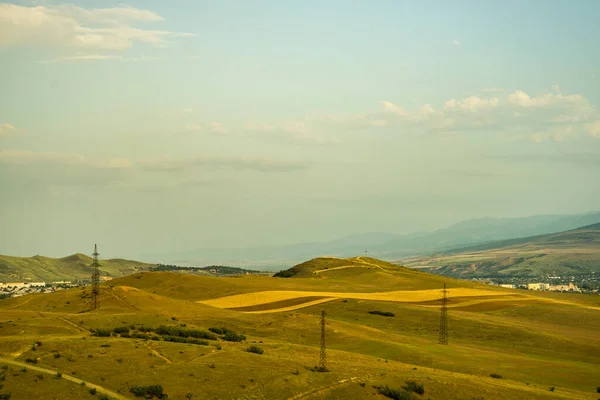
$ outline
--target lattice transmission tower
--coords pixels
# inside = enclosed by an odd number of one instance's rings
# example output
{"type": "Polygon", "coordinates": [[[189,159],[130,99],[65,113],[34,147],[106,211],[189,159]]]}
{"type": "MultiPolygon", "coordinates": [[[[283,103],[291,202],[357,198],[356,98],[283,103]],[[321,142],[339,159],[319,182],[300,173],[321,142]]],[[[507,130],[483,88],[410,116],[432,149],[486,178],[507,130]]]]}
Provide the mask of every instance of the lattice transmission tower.
{"type": "Polygon", "coordinates": [[[447,308],[447,294],[446,285],[444,282],[444,287],[442,300],[440,319],[439,344],[446,345],[448,344],[448,331],[447,308]]]}
{"type": "Polygon", "coordinates": [[[92,268],[92,278],[91,301],[91,310],[97,309],[99,305],[100,285],[100,278],[99,265],[98,258],[99,254],[97,250],[97,246],[95,243],[95,247],[93,255],[93,262],[91,266],[92,268]]]}
{"type": "Polygon", "coordinates": [[[320,358],[319,371],[323,372],[327,372],[328,371],[326,359],[326,353],[325,330],[325,315],[326,315],[325,311],[321,311],[321,318],[320,322],[321,332],[321,337],[320,358]]]}

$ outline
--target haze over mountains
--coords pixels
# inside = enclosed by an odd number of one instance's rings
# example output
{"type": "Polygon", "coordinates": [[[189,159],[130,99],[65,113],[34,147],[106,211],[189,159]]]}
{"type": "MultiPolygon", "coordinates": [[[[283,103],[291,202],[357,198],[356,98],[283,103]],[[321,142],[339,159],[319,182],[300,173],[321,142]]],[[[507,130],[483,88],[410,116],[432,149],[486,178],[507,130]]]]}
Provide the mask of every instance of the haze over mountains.
{"type": "Polygon", "coordinates": [[[199,249],[176,253],[162,254],[149,254],[141,259],[157,262],[169,262],[194,265],[206,265],[216,263],[249,267],[260,267],[274,269],[286,268],[301,261],[324,255],[339,257],[349,257],[362,254],[366,248],[369,255],[388,260],[396,260],[408,257],[427,254],[499,240],[519,238],[564,231],[600,222],[600,211],[572,215],[542,215],[523,218],[486,218],[467,220],[439,230],[401,235],[383,232],[376,232],[352,235],[326,242],[315,242],[301,243],[283,246],[266,246],[246,248],[199,249]]]}

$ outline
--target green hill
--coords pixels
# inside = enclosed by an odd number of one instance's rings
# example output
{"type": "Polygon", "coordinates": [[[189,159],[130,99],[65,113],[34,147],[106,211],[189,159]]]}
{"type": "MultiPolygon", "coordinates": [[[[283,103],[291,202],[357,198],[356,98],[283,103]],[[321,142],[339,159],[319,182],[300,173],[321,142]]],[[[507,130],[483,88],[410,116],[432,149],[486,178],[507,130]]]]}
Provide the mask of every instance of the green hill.
{"type": "Polygon", "coordinates": [[[569,274],[582,274],[596,272],[600,272],[600,224],[593,224],[576,229],[558,233],[493,242],[429,256],[404,260],[403,264],[412,267],[416,267],[443,275],[461,277],[514,275],[569,274]]]}
{"type": "Polygon", "coordinates": [[[115,399],[133,399],[141,386],[165,391],[171,399],[385,399],[380,388],[390,387],[404,398],[442,400],[484,399],[597,399],[600,340],[600,296],[533,292],[504,289],[416,271],[371,258],[360,257],[349,259],[318,258],[295,266],[292,279],[255,275],[205,276],[168,272],[141,272],[102,283],[98,310],[89,309],[89,286],[0,300],[0,375],[4,375],[0,393],[12,392],[12,400],[42,398],[69,400],[100,397],[106,394],[115,399]],[[438,344],[441,288],[444,283],[448,286],[449,345],[438,344]],[[327,373],[315,371],[320,355],[320,312],[326,311],[327,373]],[[424,394],[406,394],[403,387],[423,388],[424,394]],[[247,350],[254,345],[264,351],[261,355],[247,350]]]}
{"type": "MultiPolygon", "coordinates": [[[[37,281],[44,281],[49,282],[65,280],[74,280],[89,279],[91,272],[90,266],[92,263],[92,258],[83,254],[78,253],[62,258],[53,258],[40,256],[28,257],[16,257],[0,255],[0,282],[37,281]]],[[[137,272],[149,270],[155,265],[135,261],[120,259],[100,260],[100,272],[102,276],[117,277],[133,274],[137,272]]]]}

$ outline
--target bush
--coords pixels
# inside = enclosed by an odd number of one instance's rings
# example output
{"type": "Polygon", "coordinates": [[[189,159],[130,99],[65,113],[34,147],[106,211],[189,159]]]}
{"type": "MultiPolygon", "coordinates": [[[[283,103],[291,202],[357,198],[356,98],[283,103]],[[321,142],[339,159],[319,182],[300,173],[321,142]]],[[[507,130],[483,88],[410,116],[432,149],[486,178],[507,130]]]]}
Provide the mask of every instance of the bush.
{"type": "Polygon", "coordinates": [[[24,361],[27,363],[33,364],[37,364],[38,362],[38,360],[34,358],[28,358],[24,361]]]}
{"type": "Polygon", "coordinates": [[[105,337],[110,337],[112,332],[110,329],[99,328],[99,329],[92,330],[92,336],[105,337]]]}
{"type": "Polygon", "coordinates": [[[223,335],[228,333],[235,334],[235,332],[227,328],[221,327],[223,328],[221,328],[212,327],[208,330],[214,333],[219,335],[223,335]]]}
{"type": "Polygon", "coordinates": [[[148,340],[150,339],[150,336],[146,335],[147,334],[138,333],[135,333],[131,334],[131,336],[132,338],[148,340]]]}
{"type": "Polygon", "coordinates": [[[55,376],[58,380],[59,379],[62,378],[62,374],[61,372],[57,372],[55,376]]]}
{"type": "Polygon", "coordinates": [[[21,370],[21,372],[25,372],[23,373],[27,372],[27,368],[26,367],[22,367],[21,370]]]}
{"type": "Polygon", "coordinates": [[[405,390],[410,392],[411,391],[421,395],[424,394],[424,386],[414,381],[407,381],[405,386],[404,388],[405,390]]]}
{"type": "Polygon", "coordinates": [[[134,386],[130,388],[130,392],[134,394],[137,397],[145,397],[150,396],[150,398],[155,397],[159,399],[166,398],[166,394],[163,393],[163,389],[161,385],[150,385],[146,386],[134,386]]]}
{"type": "Polygon", "coordinates": [[[132,336],[128,333],[123,333],[119,336],[122,338],[131,338],[132,336]]]}
{"type": "Polygon", "coordinates": [[[153,331],[156,333],[163,336],[176,336],[185,338],[190,337],[198,339],[217,340],[217,336],[213,333],[201,330],[189,329],[185,329],[180,327],[172,326],[166,326],[162,325],[157,328],[153,331]]]}
{"type": "Polygon", "coordinates": [[[551,387],[548,389],[552,392],[556,391],[555,390],[555,387],[551,387]]]}
{"type": "Polygon", "coordinates": [[[372,314],[379,315],[389,317],[394,317],[395,315],[394,313],[390,312],[379,311],[375,310],[376,311],[370,311],[367,313],[372,314]]]}
{"type": "Polygon", "coordinates": [[[229,331],[223,335],[222,339],[227,341],[236,342],[240,342],[244,340],[246,340],[246,336],[242,334],[237,334],[233,332],[229,331]]]}
{"type": "Polygon", "coordinates": [[[123,326],[121,327],[117,327],[113,329],[113,331],[116,335],[117,334],[129,333],[130,330],[128,326],[123,326]]]}
{"type": "Polygon", "coordinates": [[[100,347],[106,348],[111,346],[108,344],[101,344],[100,347]]]}
{"type": "Polygon", "coordinates": [[[490,374],[490,377],[497,379],[502,379],[502,376],[498,374],[494,373],[490,374]]]}
{"type": "Polygon", "coordinates": [[[89,388],[89,392],[91,395],[95,395],[97,393],[97,389],[95,388],[91,388],[90,390],[89,388]]]}
{"type": "Polygon", "coordinates": [[[111,399],[108,395],[104,394],[102,394],[99,396],[99,400],[111,400],[111,399]]]}
{"type": "Polygon", "coordinates": [[[11,398],[12,394],[11,393],[7,393],[5,394],[0,394],[0,400],[9,400],[11,398]]]}
{"type": "Polygon", "coordinates": [[[598,394],[599,393],[600,393],[600,386],[596,388],[598,394]]]}
{"type": "Polygon", "coordinates": [[[257,346],[253,345],[247,348],[247,350],[248,352],[258,354],[264,354],[264,350],[257,346]]]}
{"type": "Polygon", "coordinates": [[[412,400],[412,396],[411,393],[401,389],[397,389],[391,388],[387,386],[377,387],[378,393],[394,400],[412,400]]]}
{"type": "Polygon", "coordinates": [[[60,358],[61,356],[59,352],[55,352],[57,353],[53,353],[53,357],[56,359],[60,358]]]}

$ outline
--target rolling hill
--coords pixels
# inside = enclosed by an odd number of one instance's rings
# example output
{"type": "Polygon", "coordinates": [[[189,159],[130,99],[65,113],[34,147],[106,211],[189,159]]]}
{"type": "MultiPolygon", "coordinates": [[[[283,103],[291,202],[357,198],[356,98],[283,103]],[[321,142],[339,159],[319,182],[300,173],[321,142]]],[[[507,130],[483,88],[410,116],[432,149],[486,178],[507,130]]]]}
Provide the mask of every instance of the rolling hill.
{"type": "Polygon", "coordinates": [[[12,392],[12,400],[35,398],[69,399],[96,398],[88,391],[118,399],[134,399],[142,388],[164,391],[173,399],[384,399],[385,386],[404,393],[403,387],[423,387],[424,394],[406,394],[401,398],[442,400],[479,399],[597,399],[600,341],[600,296],[526,292],[478,284],[401,267],[373,258],[334,259],[321,257],[292,267],[286,278],[251,275],[224,277],[189,275],[170,272],[141,272],[102,283],[98,310],[89,310],[89,288],[77,288],[0,300],[0,373],[5,375],[0,393],[12,392]],[[449,345],[438,344],[441,288],[445,282],[448,288],[449,345]],[[320,312],[326,312],[325,336],[328,372],[319,372],[320,340],[320,312]]]}
{"type": "MultiPolygon", "coordinates": [[[[44,281],[49,282],[67,280],[81,280],[90,278],[91,270],[92,258],[83,254],[78,253],[62,258],[53,258],[40,256],[28,257],[16,257],[0,255],[0,282],[37,281],[44,281]]],[[[120,259],[100,260],[100,272],[102,276],[119,277],[142,271],[150,270],[155,265],[135,261],[120,259]]]]}
{"type": "Polygon", "coordinates": [[[507,275],[517,275],[536,276],[544,274],[555,275],[600,272],[600,223],[558,233],[492,242],[460,249],[425,257],[419,257],[403,260],[403,264],[411,267],[415,267],[442,275],[468,278],[473,277],[484,277],[507,275]]]}

